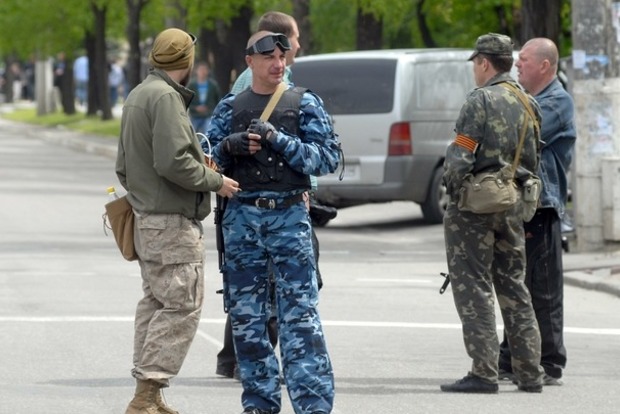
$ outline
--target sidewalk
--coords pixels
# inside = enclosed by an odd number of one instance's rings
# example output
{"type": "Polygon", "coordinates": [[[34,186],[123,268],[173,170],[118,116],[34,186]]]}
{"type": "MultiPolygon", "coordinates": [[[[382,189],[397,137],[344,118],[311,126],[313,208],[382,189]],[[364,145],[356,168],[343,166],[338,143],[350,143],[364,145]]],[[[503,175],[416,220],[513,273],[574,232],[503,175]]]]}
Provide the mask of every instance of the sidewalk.
{"type": "MultiPolygon", "coordinates": [[[[607,293],[615,296],[620,297],[620,251],[608,252],[590,252],[584,253],[576,252],[564,253],[564,284],[607,293]]],[[[87,135],[63,128],[51,128],[29,125],[24,125],[24,135],[41,139],[54,144],[66,146],[78,151],[95,154],[115,159],[117,150],[117,139],[93,135],[87,135]]],[[[14,122],[2,119],[1,114],[11,110],[11,106],[3,103],[0,107],[0,127],[3,123],[14,122]]]]}

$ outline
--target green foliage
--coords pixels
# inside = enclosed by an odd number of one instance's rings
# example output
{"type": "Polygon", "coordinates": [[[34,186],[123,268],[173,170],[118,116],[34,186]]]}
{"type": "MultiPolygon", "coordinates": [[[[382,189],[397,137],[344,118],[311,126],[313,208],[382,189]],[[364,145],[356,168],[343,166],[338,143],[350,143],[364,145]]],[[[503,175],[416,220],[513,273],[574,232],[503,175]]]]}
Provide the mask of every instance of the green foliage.
{"type": "MultiPolygon", "coordinates": [[[[514,36],[516,28],[515,16],[519,16],[522,0],[310,0],[310,17],[313,33],[302,33],[302,36],[312,36],[314,53],[353,50],[356,44],[356,21],[358,8],[383,20],[384,48],[423,47],[422,36],[418,24],[417,7],[421,5],[432,38],[439,47],[471,47],[477,36],[490,31],[502,32],[514,36]]],[[[117,48],[124,42],[127,21],[126,0],[62,0],[51,4],[49,0],[0,0],[0,58],[12,55],[25,59],[35,53],[42,57],[52,56],[64,50],[71,59],[83,46],[84,34],[93,27],[91,4],[107,7],[107,32],[110,44],[117,48]]],[[[294,0],[147,0],[141,16],[140,28],[142,39],[153,38],[159,31],[172,25],[179,25],[197,34],[201,28],[214,29],[216,22],[229,23],[245,5],[254,8],[254,22],[264,11],[277,10],[292,13],[294,0]]],[[[571,0],[563,0],[562,11],[563,35],[559,49],[562,55],[570,54],[571,0]]]]}
{"type": "Polygon", "coordinates": [[[312,37],[317,53],[333,52],[351,50],[355,49],[355,34],[356,10],[351,1],[341,0],[312,0],[311,7],[310,18],[313,30],[312,37]]]}

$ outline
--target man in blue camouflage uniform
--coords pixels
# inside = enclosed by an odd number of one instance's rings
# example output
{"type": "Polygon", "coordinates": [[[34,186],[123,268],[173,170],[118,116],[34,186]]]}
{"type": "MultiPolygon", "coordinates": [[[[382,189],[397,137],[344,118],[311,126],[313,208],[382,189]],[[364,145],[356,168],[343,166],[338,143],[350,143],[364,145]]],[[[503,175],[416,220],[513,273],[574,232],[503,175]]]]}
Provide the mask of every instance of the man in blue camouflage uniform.
{"type": "Polygon", "coordinates": [[[271,312],[268,264],[273,266],[275,277],[275,292],[283,372],[289,395],[296,414],[329,414],[333,408],[334,388],[333,373],[317,309],[318,293],[315,258],[312,247],[310,218],[302,194],[310,189],[309,175],[322,175],[336,171],[339,159],[338,142],[329,118],[319,97],[308,91],[287,86],[267,123],[258,119],[280,83],[286,66],[285,52],[291,47],[285,35],[261,31],[250,37],[245,61],[252,70],[252,87],[236,95],[228,94],[216,107],[208,133],[216,162],[227,174],[238,179],[242,191],[229,201],[222,220],[225,249],[225,296],[232,322],[234,343],[243,387],[242,402],[244,413],[258,414],[279,412],[281,408],[281,391],[278,362],[267,335],[266,325],[271,312]]]}
{"type": "Polygon", "coordinates": [[[450,200],[444,219],[446,250],[452,288],[456,308],[462,323],[465,346],[468,354],[472,359],[472,367],[468,375],[452,384],[442,385],[441,390],[447,392],[498,393],[498,364],[499,346],[494,308],[494,289],[501,310],[512,356],[512,364],[519,390],[530,392],[541,392],[543,370],[540,364],[541,340],[530,296],[524,282],[526,259],[521,200],[502,213],[480,214],[458,210],[459,190],[466,174],[498,170],[513,163],[521,132],[526,127],[525,140],[515,178],[519,185],[532,176],[538,166],[540,109],[531,96],[525,94],[509,75],[513,63],[511,39],[506,36],[492,33],[478,37],[475,50],[471,57],[477,88],[469,94],[456,123],[456,139],[447,149],[444,178],[450,200]],[[529,101],[537,119],[532,119],[516,93],[529,101]]]}

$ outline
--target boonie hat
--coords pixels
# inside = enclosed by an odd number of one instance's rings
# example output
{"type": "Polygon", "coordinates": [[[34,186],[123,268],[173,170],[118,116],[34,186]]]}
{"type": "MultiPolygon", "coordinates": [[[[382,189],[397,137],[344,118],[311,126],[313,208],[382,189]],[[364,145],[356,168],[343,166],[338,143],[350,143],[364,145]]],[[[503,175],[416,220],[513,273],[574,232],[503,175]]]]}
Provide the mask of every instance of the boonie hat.
{"type": "Polygon", "coordinates": [[[182,30],[175,28],[163,30],[156,38],[149,56],[149,62],[153,67],[165,70],[173,70],[189,68],[193,64],[194,56],[194,46],[196,39],[194,36],[182,30]]]}
{"type": "Polygon", "coordinates": [[[478,37],[477,42],[476,40],[475,50],[468,60],[474,59],[478,54],[499,55],[512,55],[513,49],[513,43],[509,36],[495,33],[489,33],[478,37]]]}

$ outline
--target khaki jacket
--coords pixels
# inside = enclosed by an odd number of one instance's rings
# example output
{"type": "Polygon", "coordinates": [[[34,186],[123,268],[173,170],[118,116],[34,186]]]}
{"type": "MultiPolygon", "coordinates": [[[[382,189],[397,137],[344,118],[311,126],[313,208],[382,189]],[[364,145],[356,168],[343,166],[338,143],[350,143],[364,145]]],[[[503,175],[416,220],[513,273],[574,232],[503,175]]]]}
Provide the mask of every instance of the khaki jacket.
{"type": "Polygon", "coordinates": [[[121,128],[116,165],[116,172],[120,182],[128,193],[128,200],[135,210],[145,213],[178,213],[188,218],[203,219],[211,212],[209,191],[218,191],[224,182],[222,176],[205,166],[203,153],[188,116],[187,109],[193,97],[193,92],[175,82],[163,71],[156,69],[149,74],[147,78],[130,93],[124,105],[121,123],[121,128]]]}

